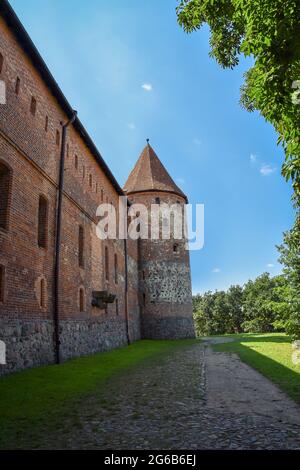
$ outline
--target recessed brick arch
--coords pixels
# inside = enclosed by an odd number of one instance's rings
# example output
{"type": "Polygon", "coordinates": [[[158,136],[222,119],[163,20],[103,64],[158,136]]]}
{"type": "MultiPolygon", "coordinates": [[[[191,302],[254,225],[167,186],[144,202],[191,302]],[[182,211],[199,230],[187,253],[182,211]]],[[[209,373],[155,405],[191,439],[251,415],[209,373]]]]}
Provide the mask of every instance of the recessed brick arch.
{"type": "Polygon", "coordinates": [[[4,160],[0,159],[0,192],[1,196],[0,201],[0,229],[8,230],[9,226],[9,219],[11,202],[12,182],[13,172],[11,168],[4,160]]]}
{"type": "Polygon", "coordinates": [[[48,304],[47,278],[46,280],[46,276],[42,275],[37,278],[37,279],[35,283],[35,296],[37,300],[40,309],[46,309],[48,304]]]}

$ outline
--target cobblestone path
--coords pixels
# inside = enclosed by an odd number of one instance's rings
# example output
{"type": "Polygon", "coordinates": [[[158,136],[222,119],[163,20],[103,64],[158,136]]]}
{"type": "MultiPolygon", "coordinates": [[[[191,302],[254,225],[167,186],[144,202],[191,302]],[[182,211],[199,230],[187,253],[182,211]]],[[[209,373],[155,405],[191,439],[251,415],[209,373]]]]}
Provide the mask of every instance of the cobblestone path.
{"type": "Polygon", "coordinates": [[[62,422],[62,428],[56,432],[55,441],[48,438],[46,448],[92,449],[300,449],[300,408],[268,380],[240,361],[234,354],[214,353],[208,344],[198,343],[177,351],[159,360],[146,362],[125,374],[117,376],[110,380],[104,389],[84,401],[77,411],[76,425],[69,426],[69,422],[62,422]]]}

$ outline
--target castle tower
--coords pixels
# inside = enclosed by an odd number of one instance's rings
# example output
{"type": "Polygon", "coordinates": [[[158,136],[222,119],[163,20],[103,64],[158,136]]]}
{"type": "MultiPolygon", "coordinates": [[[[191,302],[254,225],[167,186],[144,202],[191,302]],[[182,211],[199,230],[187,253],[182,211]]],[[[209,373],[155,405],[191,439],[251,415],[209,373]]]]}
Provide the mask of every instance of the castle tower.
{"type": "MultiPolygon", "coordinates": [[[[141,331],[143,339],[169,339],[190,338],[195,336],[192,312],[192,299],[189,252],[186,248],[186,242],[184,238],[178,240],[174,238],[173,224],[171,224],[171,237],[167,239],[143,239],[139,239],[139,279],[140,285],[139,290],[141,317],[141,331]]],[[[148,142],[125,185],[124,190],[130,202],[144,204],[150,212],[151,205],[157,204],[180,205],[181,210],[188,199],[174,182],[148,142]]],[[[161,214],[161,225],[165,222],[161,214]]]]}

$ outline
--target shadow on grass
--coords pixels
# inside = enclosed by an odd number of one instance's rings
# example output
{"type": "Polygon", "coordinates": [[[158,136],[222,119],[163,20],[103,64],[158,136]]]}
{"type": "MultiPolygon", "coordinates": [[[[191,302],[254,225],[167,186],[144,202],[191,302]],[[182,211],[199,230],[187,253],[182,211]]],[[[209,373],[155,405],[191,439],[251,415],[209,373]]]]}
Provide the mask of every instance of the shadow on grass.
{"type": "Polygon", "coordinates": [[[218,352],[232,352],[238,354],[241,360],[249,365],[276,384],[288,395],[298,403],[300,403],[300,366],[293,365],[291,356],[292,352],[291,345],[291,341],[289,336],[272,334],[270,335],[240,335],[232,336],[233,342],[214,345],[213,349],[218,352]],[[249,342],[249,346],[244,344],[249,342]]]}
{"type": "Polygon", "coordinates": [[[157,341],[143,340],[126,347],[85,357],[74,359],[60,365],[45,366],[20,372],[0,379],[0,449],[13,449],[36,448],[47,438],[47,434],[55,432],[57,426],[61,426],[65,423],[74,423],[74,427],[78,425],[77,410],[82,405],[82,401],[95,390],[101,391],[106,382],[117,374],[129,372],[131,368],[144,364],[145,368],[151,365],[152,361],[161,360],[164,356],[177,350],[195,344],[198,340],[157,341]]]}

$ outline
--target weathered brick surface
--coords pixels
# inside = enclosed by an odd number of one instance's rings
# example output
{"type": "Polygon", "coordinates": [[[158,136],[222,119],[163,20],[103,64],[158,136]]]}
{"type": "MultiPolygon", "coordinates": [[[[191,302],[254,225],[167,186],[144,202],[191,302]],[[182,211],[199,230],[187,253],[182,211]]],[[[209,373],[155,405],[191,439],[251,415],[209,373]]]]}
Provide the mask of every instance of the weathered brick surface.
{"type": "MultiPolygon", "coordinates": [[[[170,240],[139,240],[139,291],[141,310],[141,333],[143,338],[162,339],[191,338],[195,336],[192,312],[192,297],[189,252],[186,248],[186,238],[176,240],[173,233],[170,240]],[[177,247],[176,253],[174,250],[175,243],[177,247]]],[[[130,194],[128,196],[133,203],[143,203],[149,209],[159,197],[160,203],[166,203],[171,206],[178,203],[182,207],[185,202],[184,198],[177,195],[160,191],[153,191],[130,194]]],[[[161,220],[160,231],[164,220],[161,220]]]]}
{"type": "MultiPolygon", "coordinates": [[[[7,348],[7,366],[0,366],[0,375],[24,368],[54,362],[54,297],[55,229],[62,127],[68,118],[30,58],[20,45],[12,29],[0,17],[0,53],[3,57],[0,79],[5,82],[7,93],[7,105],[0,105],[0,162],[11,170],[11,184],[9,196],[8,225],[5,229],[0,227],[0,264],[5,271],[4,298],[0,297],[0,339],[5,341],[7,348]],[[38,245],[38,219],[39,201],[41,196],[48,202],[48,226],[46,248],[38,245]]],[[[59,317],[62,360],[123,345],[127,343],[125,249],[123,240],[100,241],[96,233],[96,208],[103,202],[113,203],[118,213],[119,189],[107,170],[87,145],[87,141],[72,124],[67,132],[61,242],[61,264],[59,290],[59,317]],[[118,301],[108,305],[105,311],[91,305],[92,291],[105,291],[116,295],[118,301]],[[83,227],[83,267],[79,262],[79,226],[83,227]],[[108,247],[108,280],[105,275],[105,247],[108,247]],[[117,255],[117,281],[115,275],[114,260],[117,255]],[[82,290],[84,294],[82,303],[79,296],[82,290]]],[[[127,240],[128,287],[127,304],[129,337],[132,341],[144,338],[166,338],[189,337],[193,335],[189,260],[188,252],[184,248],[185,241],[178,242],[178,252],[173,254],[173,241],[150,242],[127,240]]],[[[157,195],[166,202],[186,201],[178,187],[179,195],[164,192],[136,194],[131,198],[149,205],[157,195]]],[[[160,165],[156,161],[156,174],[160,173],[160,165]]],[[[168,189],[173,184],[169,176],[168,189]]]]}
{"type": "MultiPolygon", "coordinates": [[[[0,264],[5,266],[5,300],[0,305],[1,328],[0,338],[6,338],[8,366],[0,366],[0,373],[40,364],[53,362],[53,283],[55,224],[60,148],[56,141],[56,132],[61,138],[61,121],[66,122],[67,118],[4,21],[0,18],[0,51],[4,58],[0,79],[5,82],[7,91],[7,105],[0,105],[0,161],[12,168],[12,182],[8,230],[0,230],[0,264]],[[48,243],[46,249],[38,247],[37,239],[38,225],[38,202],[41,194],[48,200],[48,243]],[[42,277],[46,283],[46,305],[41,309],[40,304],[39,282],[42,277]],[[30,113],[30,104],[33,95],[37,103],[35,117],[30,113]],[[15,91],[17,77],[21,81],[17,95],[15,91]],[[45,131],[46,118],[49,123],[45,131]]],[[[68,128],[62,230],[60,296],[61,353],[63,359],[119,346],[126,343],[125,302],[125,269],[123,241],[100,241],[96,234],[96,208],[102,202],[112,202],[118,209],[118,194],[104,172],[74,128],[68,128]],[[91,306],[92,290],[107,290],[118,296],[118,313],[115,303],[109,305],[106,312],[91,306]],[[84,229],[84,270],[78,266],[78,229],[80,224],[84,229]],[[109,247],[109,281],[104,278],[104,245],[109,247]],[[85,307],[83,313],[79,311],[79,288],[84,287],[85,307]],[[118,256],[118,284],[115,283],[114,254],[118,256]]],[[[138,294],[138,280],[134,271],[137,266],[137,244],[133,243],[128,248],[129,280],[128,306],[131,340],[137,340],[140,336],[138,294]]]]}

